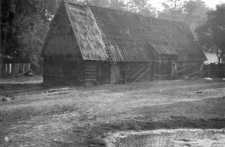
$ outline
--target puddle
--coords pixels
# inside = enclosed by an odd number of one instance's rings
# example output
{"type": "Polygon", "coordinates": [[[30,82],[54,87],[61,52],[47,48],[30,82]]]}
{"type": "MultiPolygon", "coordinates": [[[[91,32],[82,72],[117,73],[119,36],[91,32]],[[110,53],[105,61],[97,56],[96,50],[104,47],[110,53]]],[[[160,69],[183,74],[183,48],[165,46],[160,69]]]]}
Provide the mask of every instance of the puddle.
{"type": "Polygon", "coordinates": [[[122,132],[112,133],[105,139],[108,147],[225,147],[225,129],[208,129],[202,130],[204,129],[179,129],[171,130],[173,129],[169,130],[155,130],[151,131],[131,132],[122,132]]]}

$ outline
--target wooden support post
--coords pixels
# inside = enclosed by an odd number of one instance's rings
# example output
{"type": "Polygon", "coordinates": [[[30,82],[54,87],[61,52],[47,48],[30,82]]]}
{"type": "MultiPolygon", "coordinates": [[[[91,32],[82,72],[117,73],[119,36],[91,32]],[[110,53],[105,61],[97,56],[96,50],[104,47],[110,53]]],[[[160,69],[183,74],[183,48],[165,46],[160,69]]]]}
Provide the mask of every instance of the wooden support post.
{"type": "Polygon", "coordinates": [[[151,67],[152,68],[151,75],[151,79],[150,80],[152,81],[154,77],[154,62],[152,60],[151,67]]]}
{"type": "MultiPolygon", "coordinates": [[[[162,61],[161,63],[162,58],[161,60],[162,56],[159,56],[159,61],[160,59],[159,66],[159,75],[162,75],[162,70],[161,72],[162,68],[162,61]]],[[[159,80],[161,80],[161,77],[159,77],[159,80]]]]}

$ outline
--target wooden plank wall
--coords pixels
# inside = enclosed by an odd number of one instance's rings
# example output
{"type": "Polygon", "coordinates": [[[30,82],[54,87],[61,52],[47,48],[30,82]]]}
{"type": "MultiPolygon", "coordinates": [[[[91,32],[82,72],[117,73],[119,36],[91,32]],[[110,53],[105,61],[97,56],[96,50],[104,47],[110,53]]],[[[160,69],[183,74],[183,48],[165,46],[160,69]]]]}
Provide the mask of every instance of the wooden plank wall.
{"type": "Polygon", "coordinates": [[[100,61],[99,63],[98,61],[98,77],[97,79],[99,84],[109,84],[110,82],[110,63],[106,62],[104,62],[100,61]]]}
{"type": "Polygon", "coordinates": [[[225,64],[221,64],[217,65],[219,64],[212,64],[214,63],[208,65],[204,65],[204,69],[205,75],[204,75],[205,77],[216,78],[225,78],[225,64]]]}
{"type": "MultiPolygon", "coordinates": [[[[44,76],[57,77],[62,79],[65,78],[69,83],[69,79],[73,79],[73,81],[80,83],[84,83],[85,86],[87,83],[96,84],[114,83],[113,79],[114,73],[113,69],[108,62],[92,61],[79,61],[81,62],[75,61],[58,62],[53,64],[50,62],[45,64],[44,71],[44,76]]],[[[172,63],[172,60],[160,60],[152,62],[138,62],[118,63],[118,67],[121,75],[121,78],[125,81],[129,82],[131,77],[141,69],[148,64],[151,68],[137,81],[145,81],[156,80],[173,79],[178,73],[181,74],[180,77],[186,74],[188,75],[200,70],[201,70],[202,61],[195,62],[191,61],[192,62],[180,62],[182,61],[172,63]],[[174,77],[172,76],[172,68],[173,64],[176,64],[176,69],[173,73],[175,73],[174,77]],[[190,68],[190,70],[187,69],[190,68]]]]}
{"type": "Polygon", "coordinates": [[[171,61],[162,61],[158,60],[160,61],[154,61],[153,64],[153,79],[156,80],[166,80],[171,79],[171,61]]]}
{"type": "MultiPolygon", "coordinates": [[[[123,77],[125,81],[130,81],[130,78],[136,73],[143,67],[147,64],[148,64],[147,62],[145,63],[125,63],[123,67],[123,77]],[[125,65],[125,69],[124,67],[125,65]]],[[[144,74],[138,81],[140,81],[151,80],[152,70],[150,70],[144,74]]]]}
{"type": "Polygon", "coordinates": [[[203,74],[203,61],[178,61],[177,64],[176,78],[178,79],[183,78],[187,78],[192,77],[197,75],[200,76],[203,74]]]}
{"type": "Polygon", "coordinates": [[[97,62],[93,61],[91,62],[85,62],[84,65],[84,70],[85,80],[88,81],[96,83],[98,78],[98,67],[97,62]]]}

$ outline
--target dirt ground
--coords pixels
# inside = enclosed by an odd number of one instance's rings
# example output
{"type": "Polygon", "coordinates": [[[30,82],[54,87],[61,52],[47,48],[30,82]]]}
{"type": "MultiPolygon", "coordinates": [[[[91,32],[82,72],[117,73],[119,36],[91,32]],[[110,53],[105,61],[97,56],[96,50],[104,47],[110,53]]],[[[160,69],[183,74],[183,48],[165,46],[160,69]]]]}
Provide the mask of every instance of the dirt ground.
{"type": "Polygon", "coordinates": [[[34,82],[28,82],[24,79],[16,83],[17,79],[11,80],[0,81],[9,94],[7,98],[4,89],[0,89],[0,97],[13,99],[14,100],[0,102],[0,146],[15,147],[20,146],[39,147],[70,147],[105,146],[104,138],[111,132],[134,130],[136,131],[143,130],[183,128],[225,128],[225,81],[219,80],[207,80],[203,79],[191,80],[159,81],[144,82],[129,84],[124,84],[106,85],[91,87],[45,87],[40,84],[42,79],[36,76],[34,82]]]}

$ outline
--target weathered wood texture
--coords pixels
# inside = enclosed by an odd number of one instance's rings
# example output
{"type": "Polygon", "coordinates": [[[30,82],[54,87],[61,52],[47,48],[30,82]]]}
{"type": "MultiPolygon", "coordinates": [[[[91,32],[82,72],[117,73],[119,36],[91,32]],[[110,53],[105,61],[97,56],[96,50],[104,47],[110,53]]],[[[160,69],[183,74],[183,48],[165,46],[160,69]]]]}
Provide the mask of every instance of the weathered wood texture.
{"type": "Polygon", "coordinates": [[[44,70],[43,74],[44,80],[44,84],[58,84],[63,83],[61,84],[75,85],[79,85],[94,84],[105,84],[109,83],[109,63],[98,61],[87,61],[76,59],[71,60],[65,59],[45,59],[44,70]]]}
{"type": "Polygon", "coordinates": [[[178,61],[177,64],[176,74],[176,78],[187,78],[197,75],[201,75],[203,71],[203,62],[201,61],[178,61]]]}
{"type": "Polygon", "coordinates": [[[221,65],[215,64],[211,64],[207,65],[204,65],[204,69],[205,75],[204,75],[205,77],[216,78],[225,78],[225,64],[219,64],[221,65]]]}
{"type": "Polygon", "coordinates": [[[110,63],[106,62],[98,62],[98,83],[101,84],[109,84],[110,82],[110,63]]]}
{"type": "Polygon", "coordinates": [[[154,61],[153,64],[153,79],[156,80],[167,80],[171,79],[171,72],[172,66],[171,61],[154,61]]]}
{"type": "Polygon", "coordinates": [[[120,66],[121,76],[125,82],[126,81],[130,82],[134,81],[134,79],[138,78],[137,82],[138,81],[146,81],[151,80],[151,70],[146,71],[146,69],[142,69],[144,70],[141,69],[149,63],[147,62],[130,62],[126,63],[119,63],[120,66]]]}
{"type": "Polygon", "coordinates": [[[84,70],[85,80],[88,81],[92,82],[97,83],[98,75],[98,67],[97,62],[93,61],[87,61],[85,62],[84,63],[84,70]]]}
{"type": "Polygon", "coordinates": [[[55,56],[66,57],[74,57],[81,53],[80,52],[77,40],[76,39],[73,31],[73,27],[71,25],[68,15],[64,6],[60,6],[60,7],[55,15],[53,20],[52,21],[48,32],[46,37],[42,52],[42,55],[45,57],[55,56]]]}
{"type": "Polygon", "coordinates": [[[82,61],[79,60],[79,58],[75,60],[71,59],[64,59],[66,58],[56,59],[48,58],[44,60],[45,64],[44,65],[44,70],[43,74],[44,80],[44,84],[58,84],[63,83],[61,84],[77,85],[81,84],[80,79],[82,78],[83,74],[83,70],[82,61]],[[64,79],[66,80],[63,80],[64,79]]]}
{"type": "MultiPolygon", "coordinates": [[[[85,85],[90,84],[94,85],[101,84],[116,83],[115,72],[109,62],[84,60],[78,58],[76,59],[66,59],[48,59],[44,65],[44,83],[50,83],[54,84],[55,82],[60,83],[78,85],[85,85]],[[63,82],[63,77],[65,79],[63,82]]],[[[120,78],[119,82],[133,82],[140,81],[161,80],[165,80],[178,79],[187,77],[191,77],[199,74],[202,70],[202,61],[176,61],[169,58],[158,58],[160,59],[155,61],[149,62],[119,62],[117,66],[120,74],[121,80],[120,78]]]]}

